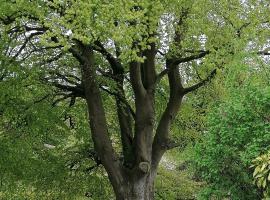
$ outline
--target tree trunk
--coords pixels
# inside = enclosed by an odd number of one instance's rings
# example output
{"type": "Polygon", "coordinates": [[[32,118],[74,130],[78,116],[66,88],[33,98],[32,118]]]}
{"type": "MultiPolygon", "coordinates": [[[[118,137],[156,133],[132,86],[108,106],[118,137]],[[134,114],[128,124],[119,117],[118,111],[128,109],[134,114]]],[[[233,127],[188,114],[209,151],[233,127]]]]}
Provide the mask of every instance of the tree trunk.
{"type": "MultiPolygon", "coordinates": [[[[80,43],[82,62],[82,81],[85,93],[86,102],[88,107],[89,121],[92,139],[94,143],[94,147],[100,159],[102,164],[107,172],[117,200],[153,200],[154,196],[154,178],[156,174],[156,167],[151,166],[151,152],[154,123],[154,92],[150,87],[149,91],[145,89],[141,81],[137,85],[137,82],[133,82],[133,86],[136,91],[135,94],[135,106],[136,104],[134,139],[129,131],[131,129],[129,124],[125,120],[123,112],[121,105],[118,107],[121,130],[123,133],[121,134],[123,141],[129,148],[123,148],[123,154],[128,153],[124,151],[131,151],[132,156],[129,155],[125,157],[132,157],[131,162],[129,159],[125,160],[129,165],[123,165],[113,148],[108,132],[106,117],[101,95],[96,77],[97,76],[94,61],[94,53],[92,47],[84,45],[80,43]],[[126,140],[123,136],[128,136],[126,140]]],[[[130,73],[135,76],[133,81],[136,81],[136,77],[140,79],[140,63],[133,63],[130,73]]]]}
{"type": "Polygon", "coordinates": [[[151,175],[152,173],[146,175],[140,176],[141,175],[138,176],[135,172],[135,175],[133,175],[126,180],[126,185],[120,188],[121,192],[116,192],[121,195],[119,196],[118,197],[117,195],[116,200],[153,200],[154,198],[154,177],[151,175]]]}

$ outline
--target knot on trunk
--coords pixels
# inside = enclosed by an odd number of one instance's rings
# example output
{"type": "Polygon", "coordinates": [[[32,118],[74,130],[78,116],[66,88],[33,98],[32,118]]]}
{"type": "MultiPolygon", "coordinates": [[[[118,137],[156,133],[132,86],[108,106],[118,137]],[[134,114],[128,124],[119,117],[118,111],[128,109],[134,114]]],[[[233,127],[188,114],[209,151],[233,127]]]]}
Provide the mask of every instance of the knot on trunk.
{"type": "Polygon", "coordinates": [[[139,169],[144,173],[148,173],[150,170],[150,166],[149,162],[140,162],[139,165],[139,169]]]}

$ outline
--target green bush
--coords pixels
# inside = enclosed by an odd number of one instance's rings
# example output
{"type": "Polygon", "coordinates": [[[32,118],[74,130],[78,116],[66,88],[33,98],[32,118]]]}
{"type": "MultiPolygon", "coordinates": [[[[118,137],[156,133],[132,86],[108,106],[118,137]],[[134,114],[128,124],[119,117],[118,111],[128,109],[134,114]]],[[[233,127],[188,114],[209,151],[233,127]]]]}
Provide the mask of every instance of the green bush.
{"type": "Polygon", "coordinates": [[[205,189],[201,195],[201,199],[211,199],[209,198],[219,199],[225,197],[236,200],[248,200],[261,199],[263,193],[253,183],[252,170],[250,167],[254,158],[269,149],[270,141],[270,88],[259,89],[253,86],[247,86],[242,89],[234,90],[228,99],[213,109],[208,120],[208,131],[203,139],[196,147],[196,158],[197,168],[202,178],[208,183],[209,187],[205,189]]]}
{"type": "Polygon", "coordinates": [[[257,186],[259,188],[263,191],[264,197],[265,200],[269,199],[270,197],[270,151],[268,151],[268,152],[264,154],[259,156],[255,159],[252,161],[252,165],[251,168],[254,168],[253,176],[254,178],[254,182],[257,186]]]}

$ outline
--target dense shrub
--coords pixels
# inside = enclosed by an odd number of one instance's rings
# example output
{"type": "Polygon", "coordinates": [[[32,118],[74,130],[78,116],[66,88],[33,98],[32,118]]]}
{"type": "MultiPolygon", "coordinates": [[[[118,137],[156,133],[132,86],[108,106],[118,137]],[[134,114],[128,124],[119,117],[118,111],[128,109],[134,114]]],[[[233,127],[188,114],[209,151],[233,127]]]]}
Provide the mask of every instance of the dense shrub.
{"type": "Polygon", "coordinates": [[[247,86],[242,89],[234,90],[228,99],[221,103],[213,110],[209,116],[208,123],[209,129],[201,142],[196,146],[196,161],[198,170],[203,179],[207,182],[209,186],[202,194],[202,199],[210,199],[210,196],[218,199],[222,197],[227,197],[236,200],[249,200],[260,199],[262,194],[258,188],[253,183],[253,179],[252,175],[253,171],[250,167],[253,159],[262,153],[267,152],[270,144],[270,88],[259,89],[253,86],[247,86]]]}

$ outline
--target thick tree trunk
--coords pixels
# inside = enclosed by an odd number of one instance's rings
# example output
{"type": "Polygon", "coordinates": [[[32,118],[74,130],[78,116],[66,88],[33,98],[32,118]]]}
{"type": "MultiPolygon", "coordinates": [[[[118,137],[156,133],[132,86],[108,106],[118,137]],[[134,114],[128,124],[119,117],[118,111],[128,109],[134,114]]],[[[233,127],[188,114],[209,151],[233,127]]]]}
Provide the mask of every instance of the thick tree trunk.
{"type": "MultiPolygon", "coordinates": [[[[82,80],[85,92],[86,102],[88,106],[89,122],[91,130],[91,134],[94,144],[94,146],[102,163],[108,174],[109,179],[111,183],[117,200],[152,200],[154,197],[154,189],[153,185],[155,174],[153,172],[155,168],[151,167],[151,152],[154,123],[154,92],[150,86],[149,91],[145,89],[140,78],[140,64],[136,63],[131,66],[131,74],[134,75],[133,86],[136,98],[135,99],[136,110],[135,117],[135,135],[133,139],[130,130],[131,124],[127,124],[126,118],[123,117],[124,113],[123,109],[121,105],[118,106],[119,117],[122,135],[121,136],[123,140],[123,147],[130,147],[128,148],[123,148],[123,154],[128,153],[124,151],[130,151],[134,159],[126,159],[127,165],[123,165],[113,148],[108,132],[106,117],[101,95],[96,77],[96,71],[94,61],[94,55],[92,47],[80,44],[82,60],[82,80]],[[136,83],[137,77],[140,81],[136,83]],[[127,141],[123,136],[127,137],[127,141]]],[[[129,153],[126,157],[130,157],[129,153]]]]}
{"type": "MultiPolygon", "coordinates": [[[[203,85],[209,78],[188,88],[183,87],[180,74],[178,67],[183,62],[193,60],[193,58],[201,58],[205,53],[195,56],[184,58],[176,56],[174,51],[169,50],[168,58],[166,55],[166,68],[157,76],[155,62],[157,50],[156,45],[154,42],[148,44],[150,48],[144,49],[139,45],[139,41],[134,41],[132,49],[136,52],[138,57],[144,58],[144,62],[139,62],[135,59],[129,63],[129,81],[133,89],[135,107],[130,105],[128,100],[125,95],[125,87],[130,84],[124,84],[126,71],[121,63],[121,59],[111,54],[98,40],[92,45],[87,45],[77,41],[77,46],[69,50],[73,55],[81,63],[82,83],[89,114],[89,122],[91,130],[91,134],[95,149],[100,159],[102,164],[107,172],[117,200],[154,200],[154,181],[159,163],[163,155],[169,147],[170,139],[169,134],[171,125],[180,108],[182,100],[185,94],[194,90],[203,85]],[[100,89],[103,83],[99,81],[100,73],[105,74],[104,77],[109,77],[116,83],[116,87],[112,83],[113,87],[108,89],[102,88],[110,94],[115,96],[119,126],[120,126],[120,136],[122,143],[122,156],[120,156],[114,148],[110,137],[102,95],[100,89]],[[158,123],[155,123],[158,117],[155,113],[155,92],[159,80],[167,73],[170,89],[169,100],[165,109],[158,123]],[[113,73],[103,71],[99,66],[95,64],[95,55],[94,51],[100,52],[106,59],[110,65],[113,73]],[[141,48],[140,52],[136,51],[141,48]]],[[[175,46],[181,48],[179,45],[183,37],[183,33],[177,29],[174,40],[175,46]]],[[[144,39],[149,42],[156,37],[149,25],[149,34],[146,34],[144,39]]],[[[179,27],[183,25],[183,20],[188,13],[185,10],[178,23],[179,27]]],[[[116,50],[118,56],[120,52],[116,50]]]]}
{"type": "Polygon", "coordinates": [[[148,175],[140,176],[140,177],[135,174],[126,181],[126,186],[125,184],[122,188],[118,188],[122,191],[118,192],[122,194],[116,198],[116,200],[153,200],[154,198],[154,177],[149,174],[148,175]]]}

